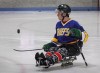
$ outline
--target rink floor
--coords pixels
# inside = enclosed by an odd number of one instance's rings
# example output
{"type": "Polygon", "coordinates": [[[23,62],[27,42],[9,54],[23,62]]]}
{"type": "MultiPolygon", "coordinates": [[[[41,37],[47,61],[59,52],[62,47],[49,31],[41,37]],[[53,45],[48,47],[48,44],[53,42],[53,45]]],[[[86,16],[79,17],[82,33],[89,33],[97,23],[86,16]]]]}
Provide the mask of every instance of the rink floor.
{"type": "Polygon", "coordinates": [[[55,25],[58,20],[55,12],[41,12],[33,11],[27,12],[29,11],[23,12],[17,12],[13,11],[11,12],[0,12],[0,73],[45,73],[62,73],[99,73],[100,65],[100,56],[99,58],[100,52],[100,16],[100,12],[94,11],[72,11],[72,14],[69,16],[73,19],[77,20],[86,30],[89,34],[89,39],[87,43],[84,43],[83,50],[84,55],[89,66],[87,67],[86,67],[82,58],[81,55],[77,57],[77,60],[75,61],[73,66],[65,67],[61,67],[60,64],[54,65],[55,66],[48,68],[50,69],[44,69],[35,67],[35,65],[34,54],[37,52],[43,52],[43,50],[39,51],[21,52],[17,52],[12,49],[22,49],[20,50],[27,49],[41,49],[43,44],[50,42],[55,32],[55,25]],[[20,29],[20,33],[18,35],[17,30],[18,29],[20,29]]]}

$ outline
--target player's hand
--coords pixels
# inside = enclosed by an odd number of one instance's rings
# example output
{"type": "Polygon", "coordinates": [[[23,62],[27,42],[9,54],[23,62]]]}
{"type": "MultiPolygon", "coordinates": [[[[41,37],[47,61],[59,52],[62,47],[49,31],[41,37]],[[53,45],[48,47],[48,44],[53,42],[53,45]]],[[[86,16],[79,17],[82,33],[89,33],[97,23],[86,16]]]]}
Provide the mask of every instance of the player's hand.
{"type": "Polygon", "coordinates": [[[51,42],[49,43],[48,43],[44,45],[43,46],[44,51],[47,52],[49,51],[51,47],[55,47],[57,46],[53,43],[51,42]]]}
{"type": "Polygon", "coordinates": [[[69,36],[77,38],[81,38],[82,37],[82,33],[79,29],[73,28],[69,30],[69,36]]]}

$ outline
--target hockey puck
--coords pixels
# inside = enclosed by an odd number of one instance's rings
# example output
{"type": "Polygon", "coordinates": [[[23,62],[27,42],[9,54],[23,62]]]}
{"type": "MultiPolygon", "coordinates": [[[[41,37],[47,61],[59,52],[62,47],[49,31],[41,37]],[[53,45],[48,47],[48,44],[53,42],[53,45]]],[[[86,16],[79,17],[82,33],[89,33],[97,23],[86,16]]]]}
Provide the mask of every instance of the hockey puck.
{"type": "Polygon", "coordinates": [[[20,33],[20,29],[17,29],[17,33],[19,34],[20,33]]]}

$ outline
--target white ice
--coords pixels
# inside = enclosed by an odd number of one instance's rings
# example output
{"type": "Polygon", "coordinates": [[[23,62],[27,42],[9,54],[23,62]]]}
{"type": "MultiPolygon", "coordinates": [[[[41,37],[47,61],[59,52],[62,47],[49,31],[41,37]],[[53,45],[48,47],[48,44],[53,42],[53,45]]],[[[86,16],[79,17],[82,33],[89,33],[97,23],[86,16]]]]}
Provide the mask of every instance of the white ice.
{"type": "MultiPolygon", "coordinates": [[[[73,66],[69,67],[61,67],[60,64],[54,65],[55,66],[48,68],[50,69],[44,69],[35,67],[35,63],[34,54],[39,51],[21,52],[17,52],[12,49],[35,49],[42,48],[42,45],[51,41],[51,39],[53,36],[55,32],[55,25],[58,20],[55,12],[51,11],[43,12],[31,11],[21,12],[11,11],[9,12],[0,12],[0,73],[45,73],[62,73],[100,73],[99,71],[100,67],[100,12],[94,11],[72,11],[71,15],[69,16],[73,19],[77,20],[86,30],[89,34],[89,39],[87,43],[84,43],[83,52],[85,56],[87,62],[89,66],[87,67],[86,67],[82,58],[81,55],[77,57],[77,60],[75,61],[73,66]],[[17,29],[20,29],[20,34],[17,33],[17,29]]],[[[43,52],[43,50],[42,50],[38,52],[43,52]]]]}

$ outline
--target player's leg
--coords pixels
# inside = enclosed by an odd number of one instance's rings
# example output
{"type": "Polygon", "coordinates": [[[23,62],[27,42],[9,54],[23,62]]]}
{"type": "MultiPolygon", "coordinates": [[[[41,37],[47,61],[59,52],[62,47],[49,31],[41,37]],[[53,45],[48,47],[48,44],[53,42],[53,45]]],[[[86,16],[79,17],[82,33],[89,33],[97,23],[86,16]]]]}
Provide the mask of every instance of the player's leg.
{"type": "Polygon", "coordinates": [[[63,60],[64,60],[67,55],[67,49],[63,47],[64,48],[60,48],[56,51],[52,53],[53,52],[47,52],[46,55],[45,55],[50,64],[54,64],[59,62],[63,60]]]}
{"type": "Polygon", "coordinates": [[[38,62],[37,64],[41,65],[45,65],[45,66],[49,64],[50,65],[52,65],[61,61],[65,56],[67,51],[66,52],[66,48],[59,48],[59,50],[55,52],[46,52],[45,56],[42,52],[41,54],[37,53],[36,52],[35,58],[37,63],[38,62]]]}
{"type": "Polygon", "coordinates": [[[80,50],[83,48],[77,44],[79,43],[73,43],[75,44],[70,44],[66,45],[66,47],[68,51],[68,56],[78,56],[80,54],[80,50]]]}

